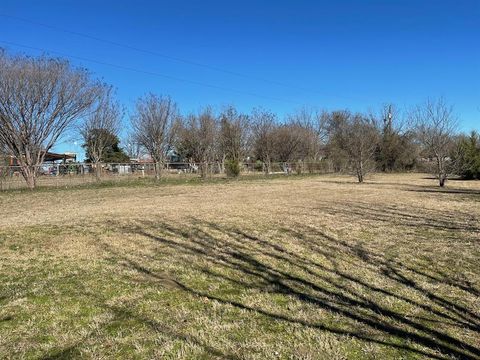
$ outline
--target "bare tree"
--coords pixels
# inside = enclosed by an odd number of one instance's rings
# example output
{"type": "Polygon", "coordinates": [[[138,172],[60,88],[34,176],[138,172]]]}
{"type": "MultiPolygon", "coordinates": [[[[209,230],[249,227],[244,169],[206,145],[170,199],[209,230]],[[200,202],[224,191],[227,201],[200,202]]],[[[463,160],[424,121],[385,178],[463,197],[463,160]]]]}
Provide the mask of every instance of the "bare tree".
{"type": "Polygon", "coordinates": [[[343,134],[342,130],[347,124],[352,114],[347,110],[338,110],[330,112],[328,115],[326,127],[327,134],[326,153],[328,160],[334,172],[342,172],[348,169],[349,157],[344,148],[343,141],[343,134]]]}
{"type": "Polygon", "coordinates": [[[301,156],[300,153],[302,153],[301,148],[303,144],[303,129],[298,124],[292,123],[285,123],[278,126],[274,131],[275,157],[276,161],[283,162],[287,163],[295,160],[299,160],[301,156]]]}
{"type": "Polygon", "coordinates": [[[359,183],[363,183],[366,174],[374,169],[374,156],[378,145],[379,135],[377,127],[371,118],[368,118],[360,114],[352,115],[347,112],[340,112],[336,114],[334,122],[335,122],[331,141],[346,154],[351,168],[357,177],[359,183]]]}
{"type": "Polygon", "coordinates": [[[84,147],[86,150],[87,156],[94,165],[96,172],[97,179],[100,179],[101,169],[100,162],[104,161],[104,156],[106,151],[118,142],[118,137],[121,126],[123,111],[119,103],[113,100],[112,87],[105,87],[96,105],[95,109],[90,115],[86,117],[80,128],[80,133],[84,141],[84,147]]]}
{"type": "Polygon", "coordinates": [[[137,140],[148,152],[155,164],[155,175],[156,181],[160,179],[166,156],[172,146],[174,138],[175,124],[178,115],[176,103],[169,97],[160,97],[154,94],[150,94],[137,100],[136,108],[136,112],[131,119],[132,127],[137,140]]]}
{"type": "Polygon", "coordinates": [[[273,133],[274,155],[275,161],[286,163],[297,161],[297,172],[301,173],[306,161],[314,161],[318,160],[320,151],[320,135],[317,131],[316,114],[306,108],[302,108],[294,113],[287,116],[284,122],[273,129],[273,133]]]}
{"type": "Polygon", "coordinates": [[[261,160],[264,165],[264,170],[267,175],[271,172],[271,162],[274,157],[275,145],[275,138],[274,136],[277,123],[276,115],[269,111],[257,108],[252,111],[251,119],[252,127],[252,138],[253,148],[256,158],[261,160]]]}
{"type": "Polygon", "coordinates": [[[144,152],[144,150],[142,146],[138,141],[134,133],[129,133],[126,138],[125,140],[126,148],[126,152],[129,158],[131,159],[135,159],[135,161],[138,161],[143,156],[144,152]]]}
{"type": "Polygon", "coordinates": [[[184,118],[179,127],[177,143],[177,149],[182,156],[191,160],[196,163],[200,163],[200,172],[202,177],[206,177],[208,170],[208,164],[215,160],[217,135],[217,122],[211,108],[207,107],[197,115],[190,115],[184,118]]]}
{"type": "Polygon", "coordinates": [[[450,171],[453,167],[449,156],[454,144],[454,135],[457,133],[458,121],[454,114],[452,105],[450,107],[442,97],[436,100],[428,100],[424,103],[415,107],[410,114],[410,118],[415,127],[418,138],[423,147],[426,152],[427,156],[435,161],[435,174],[439,182],[440,187],[444,186],[450,171]]]}
{"type": "Polygon", "coordinates": [[[327,129],[327,125],[329,114],[325,111],[314,110],[306,107],[303,107],[287,117],[290,124],[295,124],[295,128],[302,133],[301,136],[302,140],[298,150],[298,155],[301,160],[313,161],[314,162],[319,160],[322,156],[322,150],[324,147],[328,136],[327,129]]]}
{"type": "Polygon", "coordinates": [[[244,159],[250,148],[250,142],[251,138],[250,133],[249,117],[247,115],[239,113],[232,105],[224,110],[220,116],[220,151],[222,155],[222,162],[228,161],[228,173],[233,176],[238,176],[240,172],[240,162],[244,159]]]}
{"type": "Polygon", "coordinates": [[[42,57],[34,58],[23,56],[10,56],[0,50],[0,143],[3,143],[9,153],[17,159],[21,173],[26,181],[29,188],[34,190],[39,171],[46,154],[73,123],[88,112],[98,95],[100,87],[97,83],[92,82],[88,72],[83,69],[72,68],[68,62],[64,60],[42,57]]]}

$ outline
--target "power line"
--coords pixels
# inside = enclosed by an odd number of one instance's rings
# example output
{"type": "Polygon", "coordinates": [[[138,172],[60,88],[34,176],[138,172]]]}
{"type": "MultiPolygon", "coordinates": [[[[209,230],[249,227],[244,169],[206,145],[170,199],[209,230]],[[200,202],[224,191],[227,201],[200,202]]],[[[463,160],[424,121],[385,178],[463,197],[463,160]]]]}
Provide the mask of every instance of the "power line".
{"type": "Polygon", "coordinates": [[[355,98],[329,94],[312,89],[297,86],[277,81],[271,80],[221,68],[198,62],[173,56],[158,52],[129,45],[79,32],[70,30],[56,26],[20,17],[0,13],[0,16],[18,21],[23,22],[61,32],[88,39],[123,48],[134,51],[143,53],[194,66],[203,68],[214,71],[252,80],[259,81],[291,89],[301,90],[299,91],[314,93],[319,95],[338,98],[348,100],[359,100],[364,101],[364,99],[355,98]]]}
{"type": "Polygon", "coordinates": [[[168,79],[200,86],[207,87],[219,90],[231,92],[274,101],[293,103],[293,104],[302,105],[301,103],[296,101],[280,98],[267,96],[246,91],[214,85],[196,81],[190,80],[156,72],[148,71],[127,66],[110,63],[89,58],[72,55],[63,52],[45,49],[8,41],[0,40],[0,43],[32,50],[48,53],[58,54],[62,56],[83,61],[94,63],[101,65],[108,66],[122,70],[160,77],[168,79]]]}

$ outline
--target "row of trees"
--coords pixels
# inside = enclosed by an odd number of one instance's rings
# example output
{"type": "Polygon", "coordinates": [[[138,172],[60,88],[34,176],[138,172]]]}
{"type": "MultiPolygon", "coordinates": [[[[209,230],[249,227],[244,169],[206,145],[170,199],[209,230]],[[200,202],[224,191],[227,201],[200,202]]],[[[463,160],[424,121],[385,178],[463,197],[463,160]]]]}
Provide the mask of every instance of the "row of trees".
{"type": "MultiPolygon", "coordinates": [[[[385,106],[377,113],[360,114],[347,111],[313,111],[305,108],[281,119],[269,110],[257,108],[248,114],[241,113],[232,105],[217,113],[209,106],[195,114],[181,115],[177,105],[170,97],[149,94],[137,100],[134,112],[129,118],[130,130],[126,151],[130,156],[137,157],[142,153],[148,154],[155,164],[156,178],[160,178],[168,154],[174,152],[187,161],[200,164],[200,174],[206,177],[209,163],[218,162],[226,173],[234,177],[239,174],[242,161],[259,161],[268,175],[274,162],[298,162],[309,163],[327,159],[335,171],[350,171],[356,175],[359,182],[363,182],[367,173],[372,170],[393,171],[412,170],[422,159],[425,164],[433,164],[440,186],[444,186],[449,173],[456,172],[470,178],[479,177],[479,138],[475,133],[469,137],[457,134],[456,128],[457,122],[452,109],[443,99],[428,101],[401,114],[394,106],[385,106]]],[[[72,67],[67,61],[45,57],[12,56],[0,50],[0,150],[16,157],[22,173],[29,187],[34,189],[39,169],[47,153],[69,129],[74,129],[82,136],[88,159],[95,164],[107,161],[126,162],[129,158],[119,146],[119,139],[124,123],[125,112],[110,86],[94,79],[86,70],[72,67]]]]}
{"type": "Polygon", "coordinates": [[[402,117],[392,105],[386,106],[377,114],[364,114],[352,113],[346,110],[329,112],[302,109],[280,121],[273,112],[259,108],[255,109],[249,114],[241,114],[233,107],[227,107],[217,115],[208,107],[198,113],[185,116],[179,115],[176,104],[169,98],[149,95],[138,100],[136,113],[132,118],[133,136],[147,151],[156,163],[159,178],[166,152],[173,149],[183,158],[201,165],[201,175],[206,176],[207,163],[220,162],[228,174],[235,175],[239,174],[240,164],[247,159],[261,161],[266,173],[270,172],[272,162],[295,162],[311,163],[327,158],[336,171],[352,171],[357,177],[359,182],[363,182],[366,174],[373,170],[392,171],[412,170],[420,161],[435,172],[440,186],[444,186],[447,176],[454,172],[465,176],[467,167],[472,173],[468,177],[474,177],[470,153],[478,153],[477,135],[472,135],[468,140],[458,135],[456,130],[457,122],[452,109],[442,98],[426,102],[411,109],[402,117]]]}
{"type": "MultiPolygon", "coordinates": [[[[265,173],[270,173],[272,162],[292,162],[315,163],[326,157],[336,171],[352,171],[357,177],[359,182],[363,182],[366,174],[374,170],[389,171],[399,171],[412,170],[423,158],[423,164],[435,170],[440,186],[444,185],[449,174],[454,172],[468,178],[478,177],[478,157],[479,147],[478,136],[475,132],[468,138],[456,133],[456,121],[451,107],[442,99],[427,102],[415,107],[402,117],[392,105],[385,106],[378,114],[354,114],[347,111],[319,112],[302,109],[280,121],[275,114],[268,110],[256,108],[249,114],[242,114],[233,107],[226,107],[217,115],[209,106],[195,114],[181,115],[175,102],[170,98],[150,94],[137,101],[135,114],[130,118],[132,130],[129,142],[138,152],[145,150],[155,163],[156,179],[160,178],[168,151],[174,151],[182,159],[199,165],[202,178],[207,175],[209,163],[218,162],[229,175],[239,175],[241,163],[247,159],[261,162],[265,173]]],[[[117,134],[122,118],[118,103],[102,100],[95,111],[83,125],[82,130],[88,154],[98,154],[90,157],[93,162],[106,161],[101,151],[118,142],[117,134]],[[103,133],[103,142],[88,142],[94,133],[97,141],[103,133]]]]}

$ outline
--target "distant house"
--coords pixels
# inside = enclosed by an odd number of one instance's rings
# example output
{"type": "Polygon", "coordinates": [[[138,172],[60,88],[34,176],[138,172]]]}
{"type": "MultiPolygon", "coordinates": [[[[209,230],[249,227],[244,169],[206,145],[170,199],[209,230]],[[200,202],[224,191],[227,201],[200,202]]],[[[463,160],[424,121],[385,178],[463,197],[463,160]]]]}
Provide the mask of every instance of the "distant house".
{"type": "MultiPolygon", "coordinates": [[[[174,150],[176,149],[169,149],[167,152],[165,159],[165,162],[170,164],[171,163],[181,163],[186,161],[174,150]]],[[[133,163],[144,163],[142,164],[150,163],[154,163],[154,161],[151,156],[147,154],[143,154],[138,158],[130,158],[130,162],[133,163]]]]}
{"type": "Polygon", "coordinates": [[[184,159],[178,154],[176,150],[172,148],[167,153],[166,158],[166,162],[169,163],[179,163],[184,162],[184,159]]]}

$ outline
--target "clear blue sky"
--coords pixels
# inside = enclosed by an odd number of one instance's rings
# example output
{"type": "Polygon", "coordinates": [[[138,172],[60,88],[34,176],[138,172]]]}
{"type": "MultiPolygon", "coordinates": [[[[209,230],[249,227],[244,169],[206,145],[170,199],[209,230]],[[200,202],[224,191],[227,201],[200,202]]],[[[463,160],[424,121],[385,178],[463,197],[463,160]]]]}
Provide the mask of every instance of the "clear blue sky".
{"type": "Polygon", "coordinates": [[[329,109],[348,108],[354,111],[366,111],[377,108],[383,103],[392,102],[402,107],[423,101],[428,97],[443,96],[454,105],[461,122],[462,130],[480,129],[480,0],[434,1],[427,0],[381,1],[180,1],[102,1],[81,0],[33,1],[1,0],[0,5],[0,15],[0,47],[37,55],[40,50],[18,47],[22,45],[51,51],[52,55],[70,57],[73,63],[84,66],[117,88],[119,98],[131,111],[136,98],[149,91],[171,95],[178,103],[183,112],[195,111],[207,104],[219,107],[231,103],[246,112],[256,105],[276,111],[281,116],[303,105],[329,109]],[[160,56],[110,44],[37,24],[38,23],[96,37],[168,56],[160,56]],[[140,70],[148,73],[135,72],[97,62],[140,70]],[[182,59],[188,62],[176,61],[167,57],[182,59]],[[216,71],[207,66],[228,71],[216,71]],[[189,62],[198,63],[206,66],[197,66],[189,62]]]}

